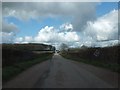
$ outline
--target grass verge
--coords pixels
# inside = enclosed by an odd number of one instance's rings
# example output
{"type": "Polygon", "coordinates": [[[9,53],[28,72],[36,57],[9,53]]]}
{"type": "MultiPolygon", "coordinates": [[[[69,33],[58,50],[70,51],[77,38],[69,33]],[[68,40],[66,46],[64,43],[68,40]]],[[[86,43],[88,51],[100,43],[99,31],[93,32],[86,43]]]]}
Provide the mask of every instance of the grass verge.
{"type": "Polygon", "coordinates": [[[79,58],[80,57],[75,57],[71,55],[68,54],[70,53],[60,53],[60,55],[67,59],[72,60],[79,61],[77,62],[82,62],[88,64],[89,64],[99,67],[105,68],[111,70],[111,71],[120,73],[120,65],[118,64],[106,64],[99,61],[95,61],[97,60],[93,61],[87,60],[79,58]]]}
{"type": "Polygon", "coordinates": [[[11,66],[4,67],[2,70],[2,82],[3,84],[10,80],[19,74],[23,71],[36,64],[40,63],[44,61],[52,58],[53,54],[51,53],[47,53],[49,54],[43,54],[36,58],[36,59],[28,61],[20,62],[22,63],[17,63],[11,66]]]}

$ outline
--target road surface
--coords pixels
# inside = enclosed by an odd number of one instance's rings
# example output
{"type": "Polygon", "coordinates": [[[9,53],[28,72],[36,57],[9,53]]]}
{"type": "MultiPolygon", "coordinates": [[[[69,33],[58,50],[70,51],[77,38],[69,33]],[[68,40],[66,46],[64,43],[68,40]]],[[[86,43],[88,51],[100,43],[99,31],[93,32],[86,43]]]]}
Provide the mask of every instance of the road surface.
{"type": "Polygon", "coordinates": [[[53,57],[52,60],[49,60],[42,63],[36,65],[25,71],[15,78],[4,85],[3,84],[3,88],[113,88],[118,87],[118,74],[102,68],[98,68],[91,65],[86,64],[77,62],[75,61],[68,60],[62,57],[56,53],[53,57]]]}

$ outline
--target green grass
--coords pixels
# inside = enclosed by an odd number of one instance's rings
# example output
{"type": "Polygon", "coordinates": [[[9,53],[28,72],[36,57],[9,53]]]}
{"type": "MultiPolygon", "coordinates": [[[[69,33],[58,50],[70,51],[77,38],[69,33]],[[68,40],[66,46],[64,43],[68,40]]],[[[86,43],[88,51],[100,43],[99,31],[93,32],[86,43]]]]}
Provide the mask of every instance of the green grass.
{"type": "Polygon", "coordinates": [[[110,70],[114,72],[119,72],[120,74],[120,65],[118,64],[106,64],[102,62],[95,60],[94,62],[92,59],[92,61],[79,58],[80,57],[75,57],[71,55],[67,54],[69,53],[64,53],[64,52],[59,55],[64,56],[62,57],[66,58],[70,60],[74,60],[79,62],[83,62],[84,63],[93,65],[99,67],[105,68],[110,70]]]}
{"type": "Polygon", "coordinates": [[[53,54],[47,54],[49,55],[43,54],[40,55],[40,56],[33,60],[23,62],[14,64],[15,65],[4,67],[2,70],[2,77],[3,81],[1,82],[5,83],[13,78],[19,74],[23,71],[36,64],[40,63],[44,61],[52,58],[53,54]]]}

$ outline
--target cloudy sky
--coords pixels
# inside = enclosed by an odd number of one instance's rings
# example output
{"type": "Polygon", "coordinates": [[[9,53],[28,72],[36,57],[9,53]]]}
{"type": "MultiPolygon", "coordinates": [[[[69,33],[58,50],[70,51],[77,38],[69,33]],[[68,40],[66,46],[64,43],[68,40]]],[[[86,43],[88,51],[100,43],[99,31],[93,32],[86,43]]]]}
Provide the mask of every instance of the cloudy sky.
{"type": "Polygon", "coordinates": [[[64,43],[71,47],[79,47],[83,45],[90,46],[105,46],[112,45],[118,43],[118,3],[116,2],[64,2],[14,2],[3,2],[2,5],[2,31],[0,32],[2,39],[1,43],[41,43],[50,44],[59,47],[60,43],[64,43]]]}

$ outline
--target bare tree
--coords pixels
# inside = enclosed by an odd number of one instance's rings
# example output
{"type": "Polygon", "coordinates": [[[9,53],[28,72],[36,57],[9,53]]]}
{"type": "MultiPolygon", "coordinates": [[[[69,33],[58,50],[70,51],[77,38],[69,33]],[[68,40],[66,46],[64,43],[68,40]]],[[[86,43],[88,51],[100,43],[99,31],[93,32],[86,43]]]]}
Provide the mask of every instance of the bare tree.
{"type": "Polygon", "coordinates": [[[64,51],[62,50],[68,50],[68,45],[64,43],[63,42],[60,46],[60,50],[64,51]]]}

